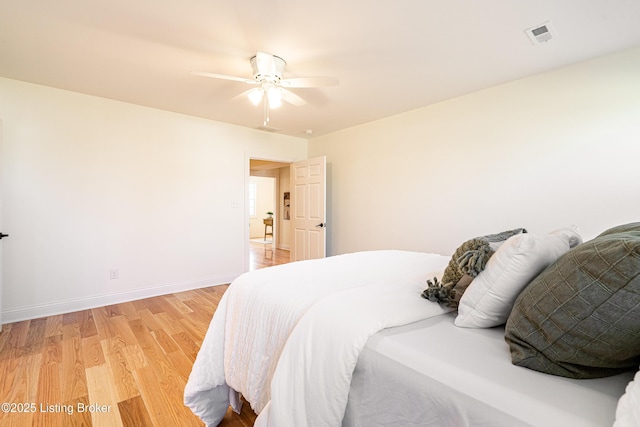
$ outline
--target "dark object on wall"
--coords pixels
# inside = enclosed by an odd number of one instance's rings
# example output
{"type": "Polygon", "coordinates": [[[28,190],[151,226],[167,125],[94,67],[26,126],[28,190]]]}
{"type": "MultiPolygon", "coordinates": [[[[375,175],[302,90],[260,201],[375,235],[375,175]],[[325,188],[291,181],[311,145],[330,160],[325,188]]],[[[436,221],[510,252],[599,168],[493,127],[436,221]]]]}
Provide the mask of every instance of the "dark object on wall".
{"type": "Polygon", "coordinates": [[[290,220],[290,192],[284,192],[284,196],[283,215],[283,219],[286,220],[290,220]]]}

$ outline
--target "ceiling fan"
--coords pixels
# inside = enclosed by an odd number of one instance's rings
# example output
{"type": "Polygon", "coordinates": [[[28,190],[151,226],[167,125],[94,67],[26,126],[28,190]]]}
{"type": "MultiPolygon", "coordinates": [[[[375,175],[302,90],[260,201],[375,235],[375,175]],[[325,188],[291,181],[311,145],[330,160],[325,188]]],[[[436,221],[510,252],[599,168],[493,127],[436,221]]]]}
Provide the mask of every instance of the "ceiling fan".
{"type": "Polygon", "coordinates": [[[245,96],[256,106],[264,100],[264,127],[269,121],[270,109],[279,107],[284,101],[297,106],[304,106],[307,102],[287,88],[309,88],[339,85],[338,79],[333,77],[304,77],[283,79],[282,77],[286,64],[285,60],[278,56],[258,51],[255,56],[250,58],[250,62],[253,72],[253,78],[246,78],[193,70],[192,74],[202,76],[241,82],[252,85],[257,86],[238,95],[234,99],[245,96]]]}

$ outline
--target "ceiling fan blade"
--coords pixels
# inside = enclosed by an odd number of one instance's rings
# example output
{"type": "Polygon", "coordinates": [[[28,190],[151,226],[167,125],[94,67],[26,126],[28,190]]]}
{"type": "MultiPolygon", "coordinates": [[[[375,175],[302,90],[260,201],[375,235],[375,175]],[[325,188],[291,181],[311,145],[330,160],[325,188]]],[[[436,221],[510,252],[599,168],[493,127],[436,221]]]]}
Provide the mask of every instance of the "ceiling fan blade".
{"type": "Polygon", "coordinates": [[[230,99],[234,102],[236,101],[245,98],[243,99],[247,99],[248,94],[251,92],[256,90],[256,89],[260,90],[258,89],[260,88],[252,88],[237,95],[230,99]]]}
{"type": "Polygon", "coordinates": [[[305,105],[306,101],[296,94],[292,92],[285,89],[281,88],[282,98],[285,101],[299,107],[305,105]]]}
{"type": "Polygon", "coordinates": [[[332,86],[339,85],[339,80],[334,77],[302,77],[300,78],[294,78],[284,79],[280,81],[280,84],[285,87],[294,88],[309,88],[327,86],[332,86]]]}
{"type": "Polygon", "coordinates": [[[213,73],[200,71],[192,71],[191,74],[195,75],[208,77],[227,80],[242,82],[249,84],[258,84],[258,82],[253,79],[250,79],[239,77],[213,73]]]}

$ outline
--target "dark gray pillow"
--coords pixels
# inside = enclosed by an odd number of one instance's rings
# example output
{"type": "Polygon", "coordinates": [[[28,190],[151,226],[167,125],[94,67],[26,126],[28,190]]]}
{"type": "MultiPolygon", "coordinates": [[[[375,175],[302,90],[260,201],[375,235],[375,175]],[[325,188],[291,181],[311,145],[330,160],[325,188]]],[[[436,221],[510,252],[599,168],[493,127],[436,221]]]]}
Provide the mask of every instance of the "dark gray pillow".
{"type": "Polygon", "coordinates": [[[607,235],[620,233],[630,231],[640,231],[640,222],[634,222],[636,223],[631,223],[617,226],[609,229],[603,232],[599,235],[596,237],[599,237],[607,235]]]}
{"type": "Polygon", "coordinates": [[[636,369],[640,363],[640,230],[629,225],[608,230],[592,240],[577,246],[565,254],[533,280],[518,297],[506,325],[505,338],[510,347],[513,364],[556,375],[574,378],[592,378],[608,376],[629,369],[636,369]]]}

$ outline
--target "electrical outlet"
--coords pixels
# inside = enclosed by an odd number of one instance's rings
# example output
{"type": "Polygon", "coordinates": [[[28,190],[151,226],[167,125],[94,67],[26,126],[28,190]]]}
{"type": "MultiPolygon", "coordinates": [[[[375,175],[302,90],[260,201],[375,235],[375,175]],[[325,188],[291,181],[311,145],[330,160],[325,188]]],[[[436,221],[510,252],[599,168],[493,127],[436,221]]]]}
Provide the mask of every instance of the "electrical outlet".
{"type": "Polygon", "coordinates": [[[116,269],[111,269],[110,272],[110,280],[113,280],[118,279],[118,270],[116,269]]]}

